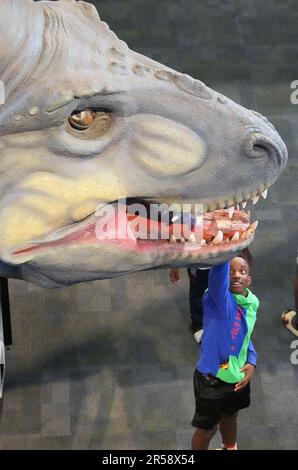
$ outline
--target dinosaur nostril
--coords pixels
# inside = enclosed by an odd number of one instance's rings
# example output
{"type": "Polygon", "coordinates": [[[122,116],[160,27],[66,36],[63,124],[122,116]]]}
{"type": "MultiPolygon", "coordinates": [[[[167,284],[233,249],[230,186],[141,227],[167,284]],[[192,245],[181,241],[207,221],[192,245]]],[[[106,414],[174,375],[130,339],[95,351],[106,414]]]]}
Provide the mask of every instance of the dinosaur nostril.
{"type": "Polygon", "coordinates": [[[266,152],[266,150],[265,146],[260,143],[255,144],[253,145],[253,149],[254,153],[256,153],[261,152],[265,150],[266,152]]]}
{"type": "Polygon", "coordinates": [[[270,151],[267,145],[263,143],[257,143],[252,146],[252,155],[250,156],[257,158],[267,156],[269,155],[270,151]]]}
{"type": "Polygon", "coordinates": [[[283,142],[279,136],[269,137],[259,132],[248,135],[244,143],[244,152],[247,157],[256,159],[263,158],[269,158],[279,165],[279,166],[284,167],[286,163],[287,159],[287,150],[283,142]]]}

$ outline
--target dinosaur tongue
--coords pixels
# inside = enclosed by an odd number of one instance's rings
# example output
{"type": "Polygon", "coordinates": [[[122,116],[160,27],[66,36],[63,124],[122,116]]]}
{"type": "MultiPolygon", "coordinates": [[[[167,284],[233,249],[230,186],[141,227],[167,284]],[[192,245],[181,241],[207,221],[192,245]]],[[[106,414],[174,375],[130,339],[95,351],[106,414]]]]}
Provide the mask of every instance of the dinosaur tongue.
{"type": "Polygon", "coordinates": [[[231,240],[236,241],[247,233],[250,227],[250,212],[235,210],[231,218],[228,210],[224,209],[207,213],[196,219],[188,215],[177,221],[168,223],[158,220],[127,214],[125,209],[121,214],[117,212],[110,217],[101,218],[95,217],[77,230],[73,230],[65,236],[57,235],[38,243],[33,243],[14,252],[14,254],[20,254],[39,249],[69,245],[95,244],[101,242],[120,243],[132,248],[137,245],[144,248],[152,246],[158,242],[168,244],[169,240],[179,242],[190,241],[194,243],[204,243],[202,246],[212,243],[218,243],[231,240]]]}

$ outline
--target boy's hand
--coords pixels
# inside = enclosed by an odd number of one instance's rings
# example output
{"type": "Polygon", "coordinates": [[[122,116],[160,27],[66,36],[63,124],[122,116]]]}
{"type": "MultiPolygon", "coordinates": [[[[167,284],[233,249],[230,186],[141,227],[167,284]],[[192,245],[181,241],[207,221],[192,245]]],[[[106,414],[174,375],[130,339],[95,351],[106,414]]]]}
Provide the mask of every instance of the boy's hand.
{"type": "Polygon", "coordinates": [[[253,376],[255,370],[255,366],[251,364],[248,363],[240,370],[245,373],[245,378],[241,381],[235,385],[234,391],[237,392],[241,391],[251,380],[253,376]]]}
{"type": "Polygon", "coordinates": [[[180,279],[180,275],[179,268],[172,268],[169,273],[170,279],[172,283],[175,283],[179,281],[180,279]]]}

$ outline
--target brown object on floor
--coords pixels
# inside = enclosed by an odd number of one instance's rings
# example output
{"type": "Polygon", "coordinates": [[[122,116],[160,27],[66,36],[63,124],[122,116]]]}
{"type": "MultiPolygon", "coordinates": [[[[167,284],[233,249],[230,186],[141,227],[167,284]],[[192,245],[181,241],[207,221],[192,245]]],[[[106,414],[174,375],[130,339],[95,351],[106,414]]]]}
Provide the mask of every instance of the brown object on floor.
{"type": "Polygon", "coordinates": [[[283,312],[282,311],[281,319],[285,327],[292,333],[296,336],[298,337],[298,329],[294,328],[293,323],[293,318],[295,317],[296,313],[294,310],[287,310],[283,312]]]}

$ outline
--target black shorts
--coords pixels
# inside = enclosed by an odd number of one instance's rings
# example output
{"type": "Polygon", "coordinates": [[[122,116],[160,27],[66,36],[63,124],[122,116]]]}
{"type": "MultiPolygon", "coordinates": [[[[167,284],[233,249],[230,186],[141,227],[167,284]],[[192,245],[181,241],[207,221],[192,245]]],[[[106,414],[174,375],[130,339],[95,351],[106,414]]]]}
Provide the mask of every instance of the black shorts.
{"type": "Polygon", "coordinates": [[[235,384],[230,384],[217,379],[213,383],[207,380],[205,375],[195,370],[194,377],[194,389],[196,408],[192,422],[192,426],[207,430],[211,429],[218,424],[223,416],[227,416],[235,414],[241,409],[249,407],[250,403],[250,383],[243,389],[239,392],[234,391],[235,384]]]}

